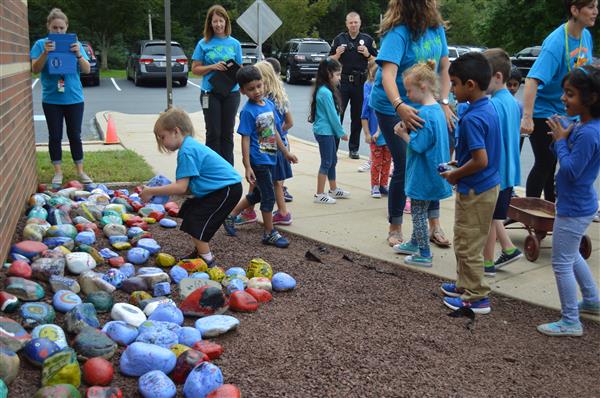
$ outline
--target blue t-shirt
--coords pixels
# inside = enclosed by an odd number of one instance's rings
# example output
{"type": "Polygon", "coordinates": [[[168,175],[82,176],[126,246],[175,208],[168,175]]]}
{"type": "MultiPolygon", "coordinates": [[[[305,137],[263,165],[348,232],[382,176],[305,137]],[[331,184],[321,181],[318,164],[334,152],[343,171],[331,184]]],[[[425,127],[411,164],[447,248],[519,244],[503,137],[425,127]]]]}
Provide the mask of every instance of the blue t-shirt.
{"type": "MultiPolygon", "coordinates": [[[[79,74],[80,67],[77,61],[77,68],[78,72],[64,75],[64,92],[58,92],[58,82],[62,75],[49,74],[47,63],[44,66],[41,72],[42,94],[42,103],[65,105],[80,103],[84,101],[83,90],[79,74]]],[[[36,41],[32,47],[30,53],[30,57],[32,60],[40,57],[44,51],[45,43],[48,40],[47,37],[36,41]]],[[[89,59],[81,43],[79,43],[81,56],[86,60],[90,60],[89,59]]]]}
{"type": "Polygon", "coordinates": [[[557,194],[556,213],[561,216],[570,217],[582,217],[594,214],[598,209],[598,199],[594,184],[600,169],[600,119],[595,119],[586,123],[576,125],[567,139],[557,141],[552,145],[559,164],[559,169],[555,177],[557,194]]]}
{"type": "Polygon", "coordinates": [[[586,28],[582,32],[581,40],[568,36],[569,59],[567,65],[567,52],[565,36],[565,24],[558,27],[544,40],[540,54],[526,77],[536,79],[540,82],[535,100],[533,118],[547,118],[555,114],[566,115],[564,105],[560,99],[562,92],[562,80],[569,70],[592,62],[592,56],[593,44],[590,32],[586,28]]]}
{"type": "Polygon", "coordinates": [[[240,118],[237,132],[241,135],[250,137],[250,160],[251,164],[260,165],[275,165],[278,151],[276,139],[276,131],[280,129],[276,115],[276,107],[269,99],[263,98],[264,105],[260,105],[251,101],[247,101],[240,113],[240,118]]]}
{"type": "Polygon", "coordinates": [[[406,182],[405,189],[406,195],[412,199],[423,200],[439,200],[451,196],[452,192],[451,186],[439,173],[437,168],[440,163],[444,163],[450,161],[449,150],[448,129],[445,114],[439,104],[416,106],[419,111],[419,116],[425,120],[424,127],[410,132],[410,141],[407,146],[406,169],[406,182]]]}
{"type": "MultiPolygon", "coordinates": [[[[469,103],[467,102],[464,102],[460,103],[456,103],[456,114],[458,119],[460,119],[469,107],[469,103]]],[[[460,133],[460,128],[459,123],[455,123],[454,136],[454,147],[456,148],[458,145],[460,133]]]]}
{"type": "Polygon", "coordinates": [[[521,112],[518,104],[516,100],[510,93],[508,89],[504,88],[494,93],[490,100],[498,115],[501,135],[501,145],[499,171],[501,181],[500,186],[501,190],[519,185],[520,181],[520,128],[521,112]]]}
{"type": "Polygon", "coordinates": [[[333,94],[327,86],[323,85],[318,89],[316,97],[316,106],[315,119],[313,123],[313,133],[317,135],[333,135],[337,137],[342,137],[345,133],[342,126],[339,115],[336,110],[334,101],[333,94]]]}
{"type": "MultiPolygon", "coordinates": [[[[201,62],[203,66],[215,64],[222,61],[234,60],[237,64],[242,65],[242,53],[240,41],[230,36],[222,38],[213,36],[207,43],[204,38],[199,41],[196,46],[192,56],[192,60],[201,62]]],[[[201,89],[209,92],[213,89],[209,81],[216,71],[212,71],[204,75],[202,80],[201,89]]],[[[239,85],[236,84],[231,91],[239,91],[239,85]]]]}
{"type": "MultiPolygon", "coordinates": [[[[378,122],[375,111],[369,104],[369,100],[372,90],[373,86],[373,82],[368,81],[364,83],[363,94],[363,104],[361,114],[361,119],[367,120],[369,128],[370,135],[373,136],[378,130],[378,122]]],[[[376,146],[382,146],[386,145],[384,136],[380,133],[377,138],[376,143],[375,141],[376,146]]]]}
{"type": "Polygon", "coordinates": [[[205,145],[198,142],[190,136],[186,136],[178,152],[177,157],[176,179],[189,178],[188,190],[196,197],[203,197],[213,192],[223,188],[229,185],[241,182],[241,177],[233,167],[225,160],[221,156],[205,145]]]}
{"type": "Polygon", "coordinates": [[[386,94],[382,82],[382,66],[384,62],[395,63],[399,68],[395,79],[401,98],[410,105],[414,105],[408,98],[404,87],[402,74],[405,70],[418,63],[434,60],[438,69],[441,58],[448,56],[448,51],[444,27],[428,28],[418,40],[412,40],[409,29],[404,25],[398,25],[385,34],[381,41],[381,46],[376,61],[380,67],[376,74],[374,87],[370,99],[370,105],[378,112],[388,115],[395,115],[395,111],[386,94]]]}
{"type": "Polygon", "coordinates": [[[470,189],[474,190],[477,195],[500,184],[500,177],[499,173],[501,138],[498,116],[488,97],[482,97],[471,104],[459,121],[460,131],[459,143],[456,149],[456,157],[458,161],[458,167],[462,166],[472,158],[471,152],[476,150],[485,149],[487,153],[488,163],[484,169],[458,180],[457,191],[463,194],[468,194],[470,189]]]}

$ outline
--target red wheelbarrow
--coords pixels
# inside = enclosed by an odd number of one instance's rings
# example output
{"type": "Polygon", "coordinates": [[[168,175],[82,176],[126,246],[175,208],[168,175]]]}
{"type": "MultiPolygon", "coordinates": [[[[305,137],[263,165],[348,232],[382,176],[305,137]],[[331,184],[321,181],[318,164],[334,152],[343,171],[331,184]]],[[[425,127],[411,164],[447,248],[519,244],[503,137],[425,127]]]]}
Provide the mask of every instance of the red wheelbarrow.
{"type": "MultiPolygon", "coordinates": [[[[555,215],[555,207],[554,203],[538,198],[527,197],[523,198],[515,197],[511,199],[508,211],[508,219],[505,225],[509,225],[513,223],[518,222],[524,225],[524,227],[513,227],[507,229],[525,229],[529,232],[524,242],[524,252],[528,260],[532,262],[536,261],[539,256],[541,245],[541,241],[548,235],[552,233],[555,215]]],[[[590,257],[592,250],[592,244],[589,236],[583,234],[580,244],[579,250],[583,258],[586,259],[590,257]]]]}

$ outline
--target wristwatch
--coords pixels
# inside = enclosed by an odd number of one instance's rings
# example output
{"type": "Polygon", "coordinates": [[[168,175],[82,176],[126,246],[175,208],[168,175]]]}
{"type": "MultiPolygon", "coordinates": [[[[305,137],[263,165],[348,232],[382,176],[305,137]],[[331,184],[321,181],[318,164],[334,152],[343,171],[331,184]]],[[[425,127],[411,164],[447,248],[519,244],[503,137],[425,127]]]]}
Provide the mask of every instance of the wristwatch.
{"type": "Polygon", "coordinates": [[[440,101],[442,105],[449,105],[449,99],[447,98],[443,98],[445,99],[441,99],[441,101],[440,101]]]}

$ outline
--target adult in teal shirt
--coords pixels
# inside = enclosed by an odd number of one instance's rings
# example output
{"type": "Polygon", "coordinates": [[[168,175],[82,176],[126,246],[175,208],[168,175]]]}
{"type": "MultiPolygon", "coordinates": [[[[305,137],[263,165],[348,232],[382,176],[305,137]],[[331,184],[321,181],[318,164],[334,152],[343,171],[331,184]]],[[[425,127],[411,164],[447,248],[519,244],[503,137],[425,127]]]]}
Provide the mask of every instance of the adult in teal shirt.
{"type": "Polygon", "coordinates": [[[209,8],[205,21],[204,36],[196,45],[192,58],[192,71],[195,75],[203,76],[200,97],[206,128],[206,145],[222,156],[226,160],[233,165],[234,161],[233,152],[233,135],[235,119],[240,102],[239,86],[235,84],[229,93],[225,94],[214,92],[210,79],[219,71],[226,71],[226,61],[233,60],[238,64],[242,65],[242,52],[240,42],[231,36],[231,23],[226,10],[221,5],[215,5],[209,8]]]}
{"type": "Polygon", "coordinates": [[[562,90],[561,84],[563,79],[570,70],[592,62],[592,38],[590,32],[586,29],[594,26],[598,11],[598,0],[564,0],[569,17],[568,21],[557,28],[544,40],[540,54],[530,70],[526,79],[523,97],[523,113],[521,121],[521,132],[529,135],[530,142],[534,155],[534,164],[526,181],[526,197],[541,197],[542,191],[546,200],[555,202],[555,187],[554,180],[556,168],[556,157],[550,148],[552,141],[546,121],[550,117],[556,114],[563,116],[567,114],[561,100],[562,90]]]}
{"type": "MultiPolygon", "coordinates": [[[[45,38],[36,41],[31,50],[30,54],[33,73],[41,73],[40,77],[42,86],[42,105],[49,133],[49,152],[51,161],[54,167],[53,185],[58,186],[62,184],[63,177],[61,164],[62,160],[61,144],[63,132],[63,118],[66,124],[72,158],[74,162],[81,182],[87,184],[92,182],[91,178],[83,171],[83,148],[81,140],[81,130],[84,106],[83,88],[79,76],[79,72],[89,73],[90,69],[87,55],[79,42],[72,44],[70,49],[77,57],[78,72],[62,75],[50,74],[48,70],[47,61],[48,53],[55,50],[55,43],[45,38]]],[[[66,34],[68,27],[68,18],[59,8],[53,8],[47,18],[47,29],[50,34],[66,34]]]]}

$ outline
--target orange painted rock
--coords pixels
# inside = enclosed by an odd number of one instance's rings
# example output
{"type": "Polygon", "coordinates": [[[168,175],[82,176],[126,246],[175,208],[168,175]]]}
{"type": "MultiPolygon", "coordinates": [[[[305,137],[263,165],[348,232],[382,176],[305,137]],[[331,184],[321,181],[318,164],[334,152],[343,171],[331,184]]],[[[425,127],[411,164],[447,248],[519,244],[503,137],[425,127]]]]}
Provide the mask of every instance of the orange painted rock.
{"type": "Polygon", "coordinates": [[[258,301],[250,294],[245,291],[236,291],[232,293],[229,299],[229,305],[231,310],[239,312],[255,312],[258,308],[258,301]]]}
{"type": "Polygon", "coordinates": [[[134,226],[133,224],[142,222],[142,218],[139,216],[131,216],[133,217],[129,217],[125,222],[128,227],[130,227],[134,226]]]}
{"type": "Polygon", "coordinates": [[[163,212],[155,211],[153,211],[148,214],[148,217],[152,218],[156,220],[156,222],[160,221],[165,215],[163,212]]]}
{"type": "Polygon", "coordinates": [[[207,355],[210,360],[218,359],[224,352],[224,348],[220,345],[211,341],[207,340],[201,340],[193,344],[192,349],[199,351],[207,355]]]}
{"type": "Polygon", "coordinates": [[[193,259],[183,259],[177,264],[183,268],[190,273],[199,272],[207,272],[208,267],[205,261],[201,258],[197,258],[193,259]]]}
{"type": "Polygon", "coordinates": [[[231,384],[224,384],[219,387],[208,394],[206,398],[241,398],[241,393],[239,389],[235,386],[231,384]]]}
{"type": "Polygon", "coordinates": [[[268,302],[272,299],[272,294],[268,291],[263,289],[257,288],[246,288],[245,291],[254,297],[259,303],[263,303],[268,302]]]}

